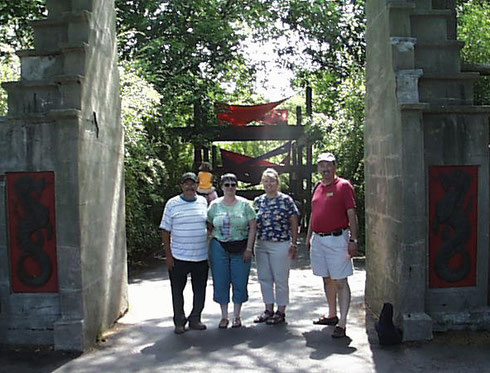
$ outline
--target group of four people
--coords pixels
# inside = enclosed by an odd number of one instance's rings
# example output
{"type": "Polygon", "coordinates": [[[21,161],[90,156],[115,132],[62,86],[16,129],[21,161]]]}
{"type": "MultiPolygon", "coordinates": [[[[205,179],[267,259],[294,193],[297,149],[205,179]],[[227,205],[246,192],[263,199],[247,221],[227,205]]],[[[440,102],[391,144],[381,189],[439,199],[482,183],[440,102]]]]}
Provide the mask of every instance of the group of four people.
{"type": "MultiPolygon", "coordinates": [[[[194,173],[185,173],[181,180],[182,194],[172,198],[166,203],[160,227],[172,292],[175,334],[184,334],[186,323],[190,329],[203,330],[207,328],[201,321],[201,315],[204,305],[209,262],[212,274],[214,291],[213,298],[221,307],[221,319],[217,327],[227,329],[229,322],[230,284],[232,288],[233,315],[231,327],[241,327],[241,305],[248,300],[247,287],[252,258],[255,253],[258,277],[265,306],[264,312],[256,317],[254,322],[276,325],[285,322],[285,311],[289,301],[289,277],[290,263],[297,255],[298,221],[299,212],[292,198],[280,191],[279,174],[273,169],[266,169],[261,177],[265,193],[254,200],[253,205],[247,200],[236,195],[237,179],[233,173],[224,174],[219,182],[224,195],[212,201],[209,206],[205,198],[197,194],[198,178],[194,173]],[[193,292],[193,307],[189,316],[185,317],[183,291],[190,273],[193,292]],[[278,306],[274,313],[274,305],[278,306]]],[[[346,320],[350,302],[350,289],[346,278],[353,273],[352,258],[357,252],[358,225],[357,221],[354,189],[348,181],[336,175],[337,161],[331,153],[323,153],[317,158],[318,168],[323,180],[314,188],[311,214],[306,238],[314,274],[323,277],[325,293],[329,307],[329,314],[314,321],[315,324],[336,325],[332,337],[340,338],[345,336],[346,320]],[[339,304],[340,318],[337,317],[337,295],[339,304]]]]}

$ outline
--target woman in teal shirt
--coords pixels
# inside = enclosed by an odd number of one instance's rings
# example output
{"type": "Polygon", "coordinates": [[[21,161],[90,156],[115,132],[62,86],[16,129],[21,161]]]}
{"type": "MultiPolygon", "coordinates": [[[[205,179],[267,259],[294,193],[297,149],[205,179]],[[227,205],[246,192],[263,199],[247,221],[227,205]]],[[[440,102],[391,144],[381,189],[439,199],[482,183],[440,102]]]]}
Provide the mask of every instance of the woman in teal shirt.
{"type": "Polygon", "coordinates": [[[241,305],[248,300],[247,286],[250,269],[256,230],[256,214],[249,201],[244,198],[236,196],[237,177],[233,174],[227,173],[221,177],[221,187],[225,195],[211,202],[208,211],[208,222],[212,230],[211,236],[209,257],[213,280],[214,294],[213,298],[221,307],[221,320],[218,328],[227,328],[229,323],[228,314],[228,304],[230,300],[230,285],[233,285],[233,293],[232,300],[234,304],[233,320],[232,327],[241,327],[241,305]]]}

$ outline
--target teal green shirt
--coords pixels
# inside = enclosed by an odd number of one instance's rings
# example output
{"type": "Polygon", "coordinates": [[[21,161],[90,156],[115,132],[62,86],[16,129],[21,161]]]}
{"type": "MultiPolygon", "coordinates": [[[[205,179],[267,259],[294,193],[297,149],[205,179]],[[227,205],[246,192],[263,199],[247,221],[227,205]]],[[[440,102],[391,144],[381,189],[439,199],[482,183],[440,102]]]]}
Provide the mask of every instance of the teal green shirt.
{"type": "Polygon", "coordinates": [[[227,206],[222,202],[223,198],[221,197],[211,202],[208,211],[208,222],[213,225],[212,237],[224,242],[231,241],[243,240],[248,238],[249,226],[249,221],[256,218],[256,214],[249,201],[242,197],[237,197],[237,202],[232,206],[227,206]]]}

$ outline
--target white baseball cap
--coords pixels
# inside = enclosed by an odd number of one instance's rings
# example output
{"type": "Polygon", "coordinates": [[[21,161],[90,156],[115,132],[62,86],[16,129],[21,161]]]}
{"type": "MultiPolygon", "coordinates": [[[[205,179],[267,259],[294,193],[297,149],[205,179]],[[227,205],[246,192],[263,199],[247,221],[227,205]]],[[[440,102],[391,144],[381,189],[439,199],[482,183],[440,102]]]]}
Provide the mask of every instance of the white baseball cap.
{"type": "Polygon", "coordinates": [[[326,152],[320,154],[317,159],[317,163],[324,161],[331,162],[336,162],[336,158],[335,157],[332,153],[326,152]]]}

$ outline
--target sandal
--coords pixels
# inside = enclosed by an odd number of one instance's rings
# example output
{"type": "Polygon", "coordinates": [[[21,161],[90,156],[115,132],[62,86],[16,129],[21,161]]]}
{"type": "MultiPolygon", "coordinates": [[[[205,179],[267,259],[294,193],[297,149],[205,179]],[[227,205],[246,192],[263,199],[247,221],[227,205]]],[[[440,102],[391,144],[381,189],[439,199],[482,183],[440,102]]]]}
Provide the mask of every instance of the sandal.
{"type": "Polygon", "coordinates": [[[318,325],[335,325],[337,324],[339,320],[337,316],[332,317],[328,317],[322,316],[317,320],[315,320],[314,319],[313,324],[318,325]]]}
{"type": "Polygon", "coordinates": [[[232,328],[238,328],[242,326],[241,319],[240,317],[236,317],[236,319],[235,317],[232,324],[232,328]]]}
{"type": "Polygon", "coordinates": [[[219,328],[223,329],[228,327],[229,321],[227,318],[222,318],[219,323],[218,328],[219,328]]]}
{"type": "Polygon", "coordinates": [[[273,311],[268,310],[266,309],[262,314],[258,316],[254,319],[254,323],[262,323],[268,321],[274,315],[273,311]]]}
{"type": "Polygon", "coordinates": [[[280,324],[285,322],[285,313],[278,311],[276,311],[276,313],[266,321],[266,324],[271,325],[275,325],[280,324]]]}

